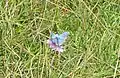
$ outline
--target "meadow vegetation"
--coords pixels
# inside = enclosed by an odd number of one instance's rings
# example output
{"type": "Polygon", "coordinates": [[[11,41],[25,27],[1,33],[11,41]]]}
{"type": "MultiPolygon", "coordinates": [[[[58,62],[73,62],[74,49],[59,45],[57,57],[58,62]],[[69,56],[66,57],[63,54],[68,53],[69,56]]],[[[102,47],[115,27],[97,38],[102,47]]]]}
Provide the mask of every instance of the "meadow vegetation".
{"type": "Polygon", "coordinates": [[[0,0],[0,78],[120,78],[120,65],[119,61],[120,53],[120,0],[0,0]],[[70,33],[69,36],[64,44],[65,48],[64,52],[60,54],[56,54],[55,52],[50,49],[46,42],[50,35],[50,31],[61,34],[66,31],[70,33]]]}

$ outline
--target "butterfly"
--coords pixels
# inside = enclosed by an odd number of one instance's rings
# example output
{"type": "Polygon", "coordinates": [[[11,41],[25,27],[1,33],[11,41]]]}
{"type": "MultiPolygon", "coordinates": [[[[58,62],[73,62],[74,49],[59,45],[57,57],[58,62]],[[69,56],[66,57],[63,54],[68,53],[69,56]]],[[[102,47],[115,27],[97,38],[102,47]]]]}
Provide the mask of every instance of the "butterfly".
{"type": "Polygon", "coordinates": [[[60,34],[54,34],[52,31],[50,34],[50,40],[49,38],[48,43],[50,47],[51,48],[53,48],[51,49],[59,52],[63,52],[63,48],[62,44],[64,43],[67,38],[67,37],[69,34],[69,32],[65,32],[59,35],[60,34]]]}

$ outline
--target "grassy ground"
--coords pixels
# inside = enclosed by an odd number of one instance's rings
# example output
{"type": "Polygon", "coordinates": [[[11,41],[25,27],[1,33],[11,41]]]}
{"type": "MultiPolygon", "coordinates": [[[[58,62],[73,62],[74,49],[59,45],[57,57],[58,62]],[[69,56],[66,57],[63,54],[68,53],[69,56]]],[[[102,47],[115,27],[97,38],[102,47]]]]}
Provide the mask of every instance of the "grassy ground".
{"type": "Polygon", "coordinates": [[[0,57],[0,78],[120,78],[120,66],[119,62],[120,44],[120,0],[0,0],[0,57]],[[49,31],[52,31],[56,33],[61,33],[67,30],[70,34],[64,45],[65,47],[65,51],[59,55],[54,53],[49,47],[46,42],[49,36],[49,31]]]}

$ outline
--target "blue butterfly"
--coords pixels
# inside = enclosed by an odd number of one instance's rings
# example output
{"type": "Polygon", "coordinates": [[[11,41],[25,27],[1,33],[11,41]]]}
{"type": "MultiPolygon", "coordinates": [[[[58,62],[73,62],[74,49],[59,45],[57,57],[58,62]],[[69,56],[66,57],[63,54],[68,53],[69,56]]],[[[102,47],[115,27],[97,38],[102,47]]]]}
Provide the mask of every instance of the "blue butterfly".
{"type": "Polygon", "coordinates": [[[50,38],[53,43],[60,46],[62,45],[69,34],[68,32],[65,32],[59,35],[57,34],[55,34],[51,32],[50,34],[50,38]]]}
{"type": "Polygon", "coordinates": [[[50,34],[50,40],[49,38],[48,43],[50,47],[51,48],[56,51],[61,52],[63,52],[63,46],[62,45],[69,34],[68,32],[65,32],[59,35],[58,34],[54,34],[52,31],[50,34]]]}

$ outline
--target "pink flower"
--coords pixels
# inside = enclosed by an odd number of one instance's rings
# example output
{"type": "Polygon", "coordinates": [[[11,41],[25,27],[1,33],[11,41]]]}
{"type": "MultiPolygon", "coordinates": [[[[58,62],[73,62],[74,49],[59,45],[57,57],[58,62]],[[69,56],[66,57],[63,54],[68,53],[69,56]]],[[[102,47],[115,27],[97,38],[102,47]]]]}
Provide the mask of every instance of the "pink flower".
{"type": "Polygon", "coordinates": [[[58,52],[63,52],[63,46],[56,45],[55,43],[54,43],[49,39],[47,42],[51,49],[58,52]]]}

